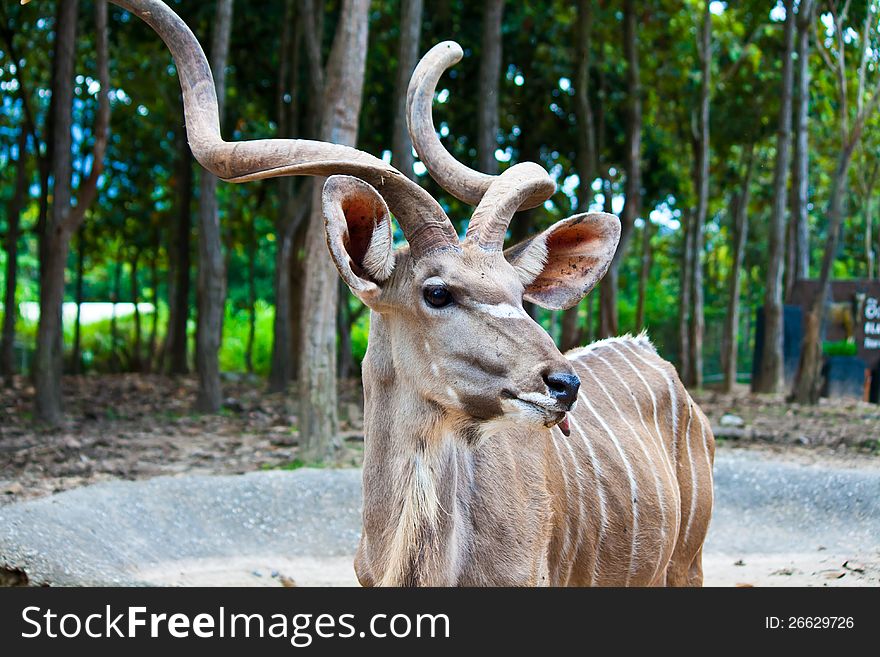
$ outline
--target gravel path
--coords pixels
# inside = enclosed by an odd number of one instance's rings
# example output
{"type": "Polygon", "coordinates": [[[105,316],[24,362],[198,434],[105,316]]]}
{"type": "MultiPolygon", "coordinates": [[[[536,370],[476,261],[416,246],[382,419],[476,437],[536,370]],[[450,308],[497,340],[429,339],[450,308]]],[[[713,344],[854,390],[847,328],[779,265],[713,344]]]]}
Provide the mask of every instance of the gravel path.
{"type": "Polygon", "coordinates": [[[716,504],[704,559],[707,584],[724,585],[878,585],[880,581],[880,472],[875,459],[798,458],[793,462],[783,454],[757,452],[750,449],[719,449],[715,469],[716,504]]]}
{"type": "MultiPolygon", "coordinates": [[[[14,571],[25,571],[31,584],[92,585],[170,584],[175,585],[339,585],[356,584],[351,562],[360,527],[360,472],[356,470],[302,470],[291,472],[272,471],[235,476],[198,476],[160,477],[138,482],[112,481],[0,508],[0,563],[9,579],[14,571]]],[[[872,460],[796,459],[758,450],[721,448],[716,459],[716,508],[705,552],[706,585],[877,585],[880,581],[880,467],[872,460]]]]}

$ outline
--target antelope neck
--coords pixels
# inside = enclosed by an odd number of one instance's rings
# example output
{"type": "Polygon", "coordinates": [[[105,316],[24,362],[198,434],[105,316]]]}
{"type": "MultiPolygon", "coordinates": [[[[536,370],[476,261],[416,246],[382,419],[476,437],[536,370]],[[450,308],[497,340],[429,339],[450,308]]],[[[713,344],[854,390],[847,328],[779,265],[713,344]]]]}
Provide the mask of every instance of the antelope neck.
{"type": "Polygon", "coordinates": [[[455,583],[473,533],[468,505],[473,479],[473,453],[466,441],[466,431],[460,429],[432,402],[421,397],[403,377],[393,363],[386,362],[377,368],[371,361],[377,350],[389,354],[379,342],[388,341],[387,337],[373,341],[377,332],[371,330],[370,349],[364,368],[365,407],[364,500],[364,534],[373,562],[383,564],[383,572],[372,573],[378,584],[391,586],[450,585],[455,583]]]}

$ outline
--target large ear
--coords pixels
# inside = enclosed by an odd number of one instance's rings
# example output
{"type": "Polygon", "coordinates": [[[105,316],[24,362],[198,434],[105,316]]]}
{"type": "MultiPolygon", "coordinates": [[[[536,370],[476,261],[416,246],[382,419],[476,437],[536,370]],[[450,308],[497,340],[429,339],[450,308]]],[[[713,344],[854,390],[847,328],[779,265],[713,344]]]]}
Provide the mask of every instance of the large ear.
{"type": "Polygon", "coordinates": [[[504,255],[517,271],[525,287],[524,298],[545,308],[559,310],[571,307],[583,298],[605,274],[615,254],[620,236],[620,221],[616,216],[606,213],[587,213],[575,215],[560,221],[537,235],[506,250],[504,255]]]}
{"type": "Polygon", "coordinates": [[[342,278],[356,296],[368,306],[373,306],[381,293],[380,284],[389,278],[394,268],[394,259],[390,215],[386,202],[371,185],[357,178],[341,175],[335,175],[328,178],[323,188],[322,201],[327,244],[332,258],[342,278]]]}

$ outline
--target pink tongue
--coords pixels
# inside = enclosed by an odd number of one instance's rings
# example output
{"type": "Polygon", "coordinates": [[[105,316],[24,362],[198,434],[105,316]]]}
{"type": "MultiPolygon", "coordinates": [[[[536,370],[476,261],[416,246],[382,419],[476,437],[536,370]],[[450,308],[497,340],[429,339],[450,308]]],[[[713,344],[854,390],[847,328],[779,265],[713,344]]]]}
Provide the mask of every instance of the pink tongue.
{"type": "Polygon", "coordinates": [[[570,436],[571,431],[570,428],[569,421],[567,413],[560,422],[559,422],[557,426],[566,437],[570,436]]]}

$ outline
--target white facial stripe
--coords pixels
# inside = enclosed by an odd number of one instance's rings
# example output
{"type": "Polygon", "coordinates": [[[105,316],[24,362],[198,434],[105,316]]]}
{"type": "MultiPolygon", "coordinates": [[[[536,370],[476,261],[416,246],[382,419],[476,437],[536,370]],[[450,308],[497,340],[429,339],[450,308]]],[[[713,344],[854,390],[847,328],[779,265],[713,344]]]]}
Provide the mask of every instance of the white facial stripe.
{"type": "Polygon", "coordinates": [[[495,317],[510,319],[529,319],[528,314],[522,309],[506,303],[491,304],[475,303],[474,308],[479,311],[483,312],[495,317]]]}

